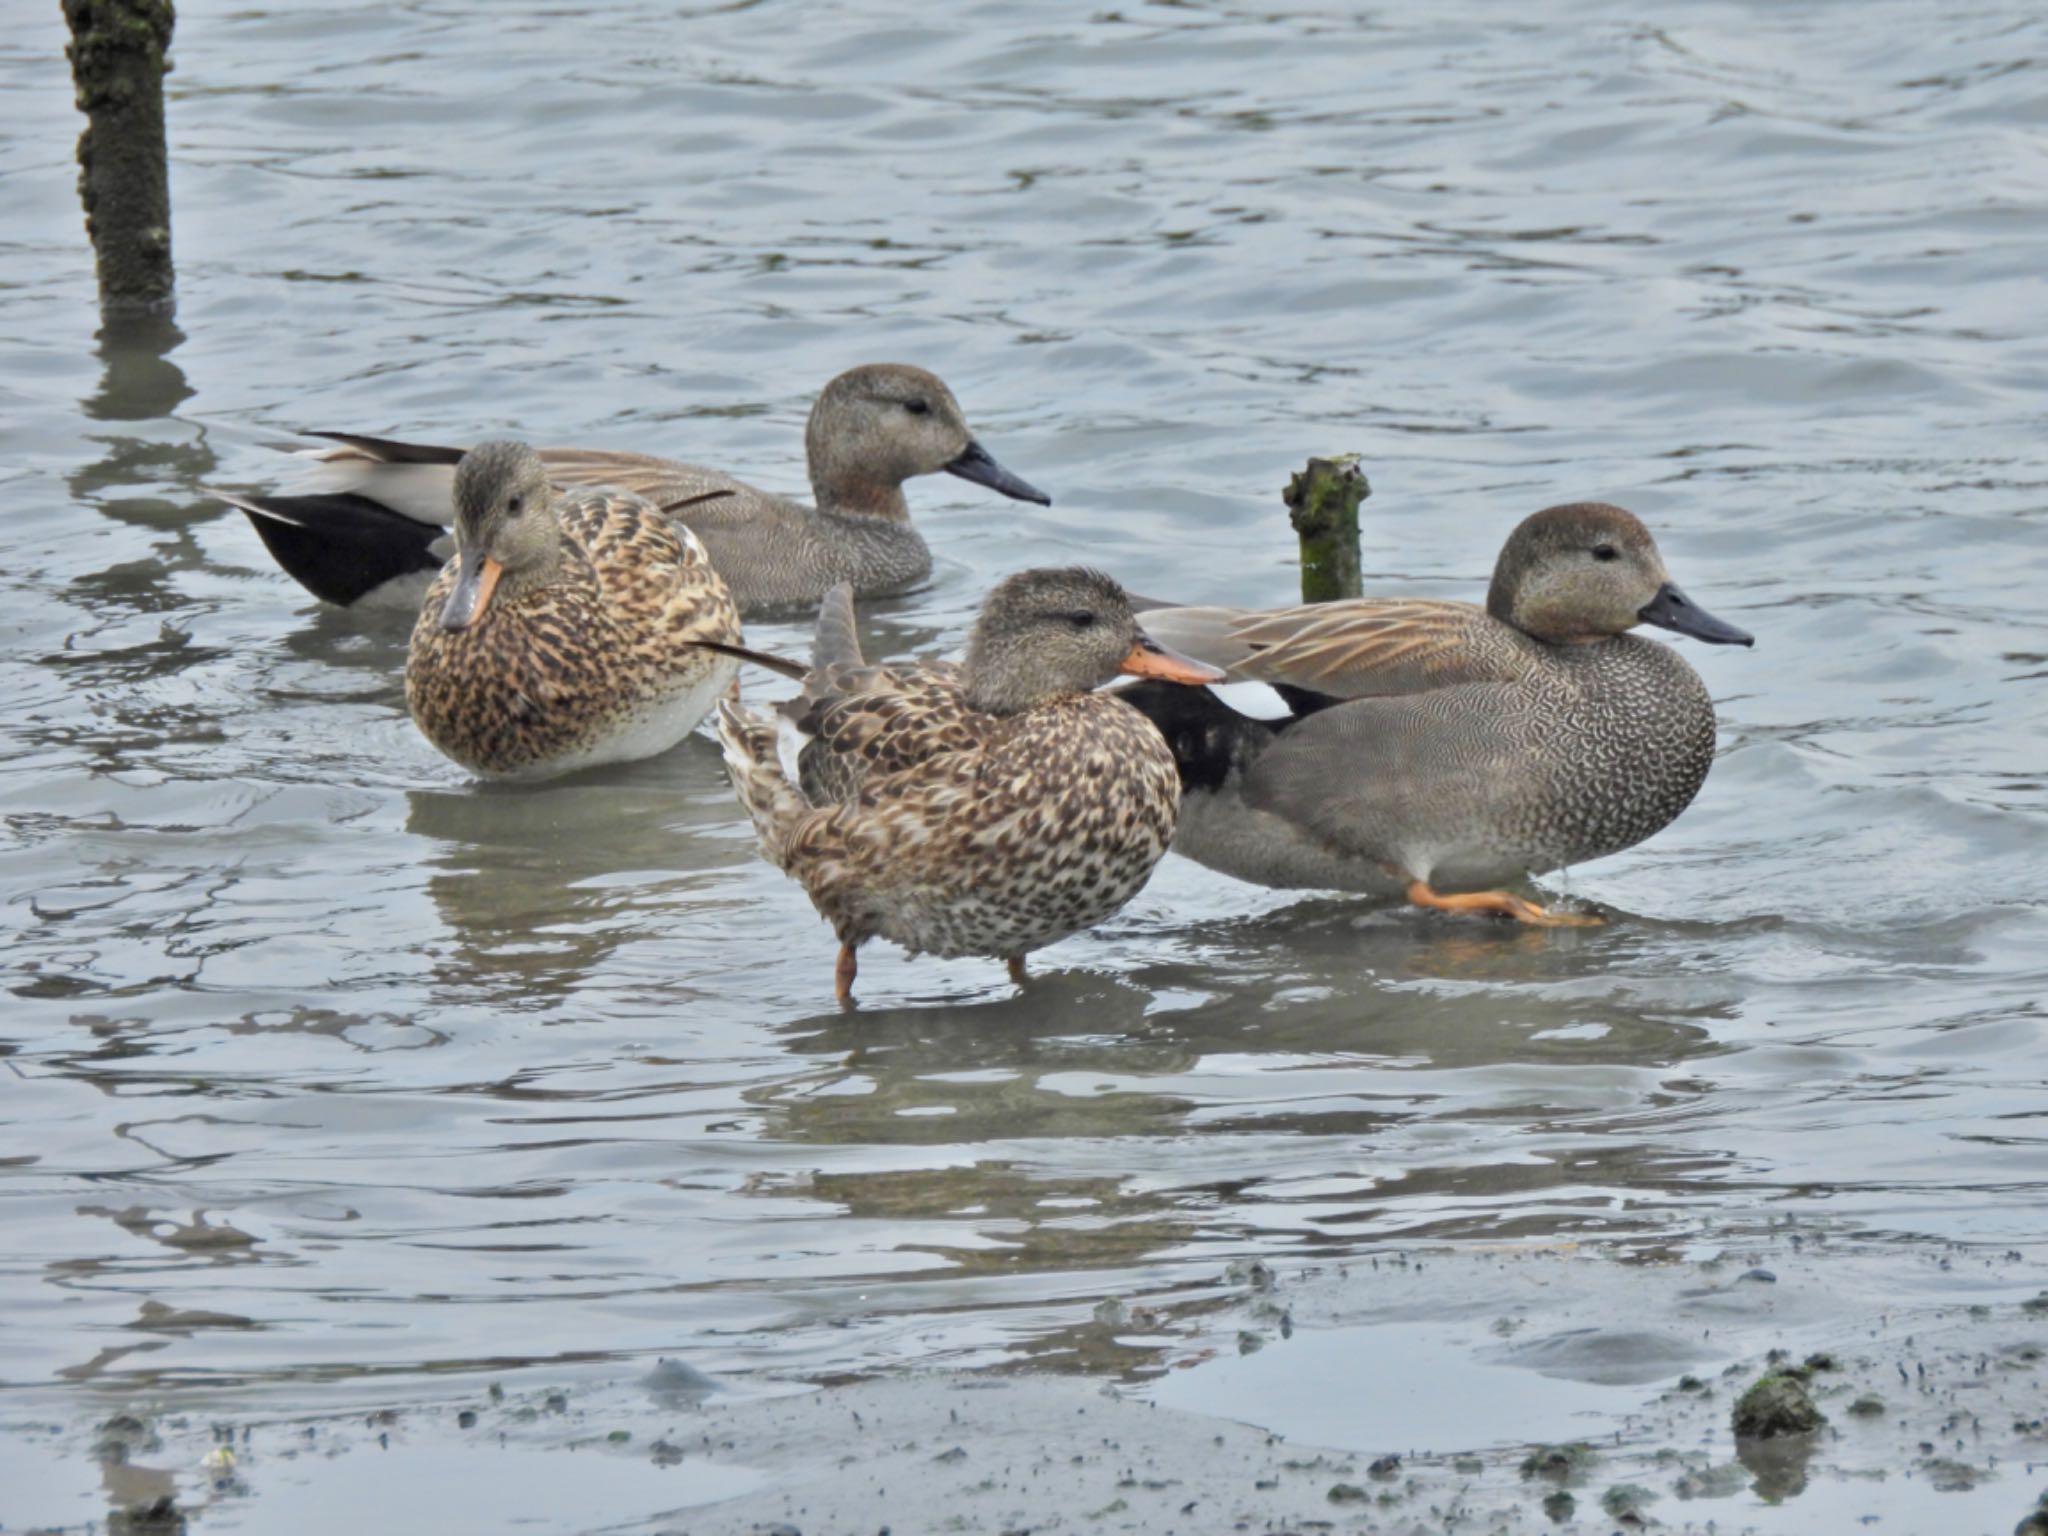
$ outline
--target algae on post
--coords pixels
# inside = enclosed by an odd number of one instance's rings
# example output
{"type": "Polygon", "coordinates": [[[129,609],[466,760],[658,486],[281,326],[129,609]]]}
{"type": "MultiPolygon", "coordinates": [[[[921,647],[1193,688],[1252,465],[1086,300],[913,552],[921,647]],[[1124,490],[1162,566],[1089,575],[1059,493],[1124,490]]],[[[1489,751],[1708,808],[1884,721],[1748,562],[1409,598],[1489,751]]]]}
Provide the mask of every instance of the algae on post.
{"type": "Polygon", "coordinates": [[[1357,454],[1310,459],[1305,469],[1292,476],[1283,496],[1300,543],[1302,601],[1318,602],[1360,597],[1362,590],[1358,517],[1359,506],[1370,493],[1370,485],[1359,467],[1357,454]]]}
{"type": "Polygon", "coordinates": [[[66,52],[72,66],[78,108],[88,116],[78,144],[79,189],[95,254],[102,305],[113,309],[167,309],[174,293],[163,81],[175,19],[172,0],[63,0],[63,11],[72,35],[66,52]]]}

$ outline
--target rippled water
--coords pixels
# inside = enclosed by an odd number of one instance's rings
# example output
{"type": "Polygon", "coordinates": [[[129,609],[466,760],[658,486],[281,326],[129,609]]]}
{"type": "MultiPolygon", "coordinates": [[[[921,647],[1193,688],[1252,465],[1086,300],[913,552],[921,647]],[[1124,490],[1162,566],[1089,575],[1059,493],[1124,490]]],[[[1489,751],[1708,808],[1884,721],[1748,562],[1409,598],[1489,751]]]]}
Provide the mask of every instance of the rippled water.
{"type": "Polygon", "coordinates": [[[596,13],[476,1],[279,9],[181,5],[172,115],[178,326],[100,335],[73,184],[74,115],[54,5],[0,38],[0,374],[8,964],[0,1106],[9,1242],[0,1262],[0,1415],[95,1416],[122,1404],[328,1410],[431,1373],[679,1353],[723,1376],[1020,1359],[1138,1369],[1155,1347],[1086,1348],[1077,1327],[1106,1295],[1194,1307],[1232,1259],[1350,1255],[1394,1241],[1566,1237],[1653,1248],[1791,1218],[1846,1233],[2045,1252],[2048,514],[2048,31],[2029,5],[1756,5],[1482,7],[618,5],[596,13]],[[1296,581],[1278,487],[1310,452],[1365,455],[1370,589],[1475,597],[1512,522],[1547,502],[1602,496],[1643,514],[1690,593],[1759,637],[1754,653],[1686,646],[1721,707],[1721,754],[1700,801],[1665,835],[1569,877],[1618,919],[1599,932],[1523,932],[1248,888],[1174,859],[1114,922],[1045,954],[1022,994],[990,963],[864,957],[860,1013],[831,1008],[832,941],[796,888],[757,860],[710,743],[548,788],[480,790],[415,737],[397,683],[406,626],[319,611],[202,485],[271,483],[281,434],[326,426],[460,441],[503,430],[696,457],[795,490],[809,396],[852,362],[903,358],[943,374],[995,455],[1057,497],[1040,510],[944,480],[910,488],[941,567],[934,587],[872,616],[883,648],[948,647],[1001,572],[1082,557],[1184,600],[1286,601],[1296,581]]]}

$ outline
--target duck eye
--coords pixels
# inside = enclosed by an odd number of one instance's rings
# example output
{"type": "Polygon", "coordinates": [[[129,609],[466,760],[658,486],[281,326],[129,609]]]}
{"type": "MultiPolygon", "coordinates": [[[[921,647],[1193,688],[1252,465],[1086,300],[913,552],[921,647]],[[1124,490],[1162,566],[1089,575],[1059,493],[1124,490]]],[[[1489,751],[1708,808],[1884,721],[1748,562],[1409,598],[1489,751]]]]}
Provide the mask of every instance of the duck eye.
{"type": "Polygon", "coordinates": [[[930,408],[928,401],[922,398],[913,398],[902,403],[905,409],[912,415],[921,416],[928,415],[930,408]]]}
{"type": "Polygon", "coordinates": [[[1071,612],[1065,616],[1068,622],[1077,630],[1083,630],[1093,627],[1098,617],[1091,611],[1082,610],[1071,612]]]}
{"type": "Polygon", "coordinates": [[[521,514],[524,508],[524,497],[520,495],[513,495],[507,502],[508,513],[514,516],[521,514]]]}
{"type": "Polygon", "coordinates": [[[1598,561],[1609,562],[1616,560],[1619,556],[1618,550],[1610,544],[1602,544],[1594,547],[1591,552],[1592,556],[1598,561]]]}

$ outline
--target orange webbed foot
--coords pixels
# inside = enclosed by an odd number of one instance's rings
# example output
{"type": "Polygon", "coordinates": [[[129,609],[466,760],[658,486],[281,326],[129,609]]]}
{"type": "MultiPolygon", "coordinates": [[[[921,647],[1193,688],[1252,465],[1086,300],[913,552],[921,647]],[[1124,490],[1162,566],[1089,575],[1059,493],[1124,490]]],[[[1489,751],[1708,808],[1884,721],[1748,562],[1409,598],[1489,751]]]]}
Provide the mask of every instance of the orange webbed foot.
{"type": "Polygon", "coordinates": [[[1505,891],[1450,894],[1437,893],[1425,880],[1413,880],[1407,888],[1406,896],[1411,903],[1420,907],[1453,912],[1480,912],[1509,917],[1523,924],[1546,927],[1578,927],[1601,926],[1605,920],[1597,915],[1553,911],[1505,891]]]}

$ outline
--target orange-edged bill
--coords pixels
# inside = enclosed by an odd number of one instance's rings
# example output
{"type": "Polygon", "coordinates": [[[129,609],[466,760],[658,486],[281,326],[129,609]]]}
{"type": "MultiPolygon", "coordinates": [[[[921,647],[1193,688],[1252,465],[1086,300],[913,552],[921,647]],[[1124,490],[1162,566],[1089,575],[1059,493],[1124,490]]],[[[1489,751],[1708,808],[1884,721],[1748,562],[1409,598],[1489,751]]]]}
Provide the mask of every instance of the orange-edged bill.
{"type": "Polygon", "coordinates": [[[1140,632],[1136,643],[1121,664],[1120,672],[1126,675],[1155,678],[1188,685],[1200,685],[1221,682],[1227,675],[1223,670],[1173,651],[1140,632]]]}
{"type": "Polygon", "coordinates": [[[498,561],[479,550],[464,550],[459,553],[457,580],[443,607],[439,623],[444,630],[457,631],[470,627],[482,616],[490,601],[503,569],[498,561]]]}

